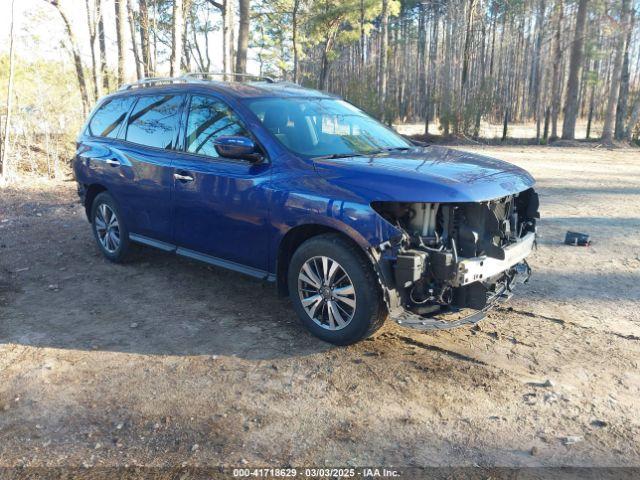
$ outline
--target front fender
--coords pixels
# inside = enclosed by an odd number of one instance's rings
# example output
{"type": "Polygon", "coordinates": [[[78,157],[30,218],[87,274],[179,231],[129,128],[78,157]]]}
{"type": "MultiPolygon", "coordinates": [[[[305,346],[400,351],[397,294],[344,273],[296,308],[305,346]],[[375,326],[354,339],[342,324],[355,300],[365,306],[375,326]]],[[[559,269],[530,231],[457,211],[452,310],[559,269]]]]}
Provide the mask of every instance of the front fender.
{"type": "Polygon", "coordinates": [[[403,233],[384,219],[368,205],[353,202],[301,195],[290,194],[284,206],[282,217],[276,226],[280,238],[286,234],[291,228],[304,225],[321,225],[338,231],[346,235],[353,240],[365,250],[375,247],[396,237],[400,237],[403,233]]]}
{"type": "Polygon", "coordinates": [[[396,228],[384,219],[368,205],[352,201],[331,199],[317,195],[307,193],[279,192],[275,194],[278,198],[272,203],[274,207],[271,213],[271,226],[274,232],[271,236],[270,261],[272,274],[276,272],[279,248],[284,238],[293,228],[304,226],[319,226],[329,228],[345,235],[359,245],[366,252],[386,242],[402,237],[402,232],[396,228]]]}

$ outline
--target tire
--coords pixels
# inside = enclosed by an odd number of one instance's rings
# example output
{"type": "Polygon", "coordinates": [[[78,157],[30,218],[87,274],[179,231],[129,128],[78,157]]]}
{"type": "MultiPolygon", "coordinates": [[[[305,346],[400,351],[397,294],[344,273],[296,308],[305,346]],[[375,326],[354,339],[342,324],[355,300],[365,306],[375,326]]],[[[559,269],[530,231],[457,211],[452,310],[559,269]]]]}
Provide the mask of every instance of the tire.
{"type": "Polygon", "coordinates": [[[304,326],[314,335],[327,342],[337,345],[346,345],[355,343],[371,335],[381,327],[387,317],[387,313],[378,279],[370,261],[360,248],[338,234],[323,234],[305,241],[295,252],[289,264],[288,279],[289,292],[295,310],[304,326]],[[325,285],[321,284],[318,289],[318,280],[331,280],[325,285]],[[339,265],[334,267],[332,261],[339,265]]]}
{"type": "Polygon", "coordinates": [[[125,260],[131,249],[129,237],[129,232],[124,223],[123,218],[116,203],[110,194],[106,192],[102,192],[95,197],[91,207],[91,222],[95,240],[102,254],[110,261],[117,263],[121,263],[125,260]],[[111,214],[115,215],[116,224],[113,224],[111,214]],[[108,223],[109,225],[108,231],[103,227],[108,223]]]}

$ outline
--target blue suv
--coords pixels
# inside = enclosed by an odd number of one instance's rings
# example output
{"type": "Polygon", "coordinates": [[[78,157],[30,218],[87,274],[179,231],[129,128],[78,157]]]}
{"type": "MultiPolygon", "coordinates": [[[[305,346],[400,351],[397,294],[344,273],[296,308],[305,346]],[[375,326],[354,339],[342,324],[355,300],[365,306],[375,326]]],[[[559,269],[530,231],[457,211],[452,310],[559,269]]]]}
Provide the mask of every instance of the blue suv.
{"type": "Polygon", "coordinates": [[[144,79],[100,100],[78,138],[74,166],[79,192],[98,246],[108,260],[123,262],[134,241],[276,283],[279,293],[289,296],[303,324],[320,339],[343,346],[373,334],[388,317],[406,326],[424,330],[453,327],[479,321],[490,305],[509,296],[515,281],[527,279],[530,271],[525,259],[534,246],[539,198],[532,188],[534,180],[526,171],[502,161],[441,147],[421,145],[404,138],[340,98],[289,83],[266,81],[237,82],[213,81],[190,75],[171,79],[144,79]]]}

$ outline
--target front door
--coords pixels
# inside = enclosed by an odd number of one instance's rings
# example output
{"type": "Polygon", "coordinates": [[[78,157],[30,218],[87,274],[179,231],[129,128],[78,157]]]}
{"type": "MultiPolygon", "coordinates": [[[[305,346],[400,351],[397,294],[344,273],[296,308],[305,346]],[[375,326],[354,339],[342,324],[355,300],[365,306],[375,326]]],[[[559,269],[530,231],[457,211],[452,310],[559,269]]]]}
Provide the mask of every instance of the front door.
{"type": "Polygon", "coordinates": [[[214,140],[220,135],[233,135],[250,136],[240,120],[222,100],[207,95],[193,95],[188,106],[184,144],[184,152],[178,155],[173,164],[174,186],[174,238],[181,254],[231,267],[261,277],[268,268],[268,193],[266,187],[270,177],[270,163],[253,164],[248,161],[220,157],[214,147],[214,140]]]}

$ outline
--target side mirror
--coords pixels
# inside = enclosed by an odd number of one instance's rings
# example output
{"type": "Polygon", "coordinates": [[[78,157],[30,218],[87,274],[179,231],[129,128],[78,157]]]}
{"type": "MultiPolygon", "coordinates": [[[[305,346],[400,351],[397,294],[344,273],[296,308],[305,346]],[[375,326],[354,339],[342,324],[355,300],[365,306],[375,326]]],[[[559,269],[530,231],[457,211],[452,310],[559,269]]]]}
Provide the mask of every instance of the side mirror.
{"type": "Polygon", "coordinates": [[[249,138],[241,136],[220,136],[214,140],[214,145],[217,152],[221,157],[247,160],[253,163],[258,163],[263,159],[263,155],[259,151],[254,141],[249,138]]]}

